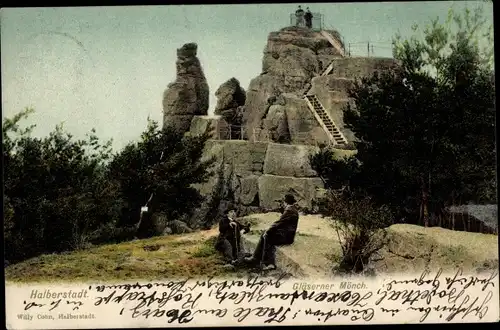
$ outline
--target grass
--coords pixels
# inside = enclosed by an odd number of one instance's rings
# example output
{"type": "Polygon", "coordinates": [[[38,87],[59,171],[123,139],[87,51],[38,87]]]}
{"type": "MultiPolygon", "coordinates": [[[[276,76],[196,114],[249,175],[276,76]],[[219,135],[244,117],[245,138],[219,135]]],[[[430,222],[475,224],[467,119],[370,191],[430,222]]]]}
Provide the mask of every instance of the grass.
{"type": "Polygon", "coordinates": [[[100,246],[84,250],[68,253],[44,255],[5,267],[6,282],[70,282],[103,281],[155,280],[204,276],[228,276],[231,271],[223,267],[224,262],[214,247],[217,231],[211,230],[188,234],[163,236],[154,238],[100,246]]]}

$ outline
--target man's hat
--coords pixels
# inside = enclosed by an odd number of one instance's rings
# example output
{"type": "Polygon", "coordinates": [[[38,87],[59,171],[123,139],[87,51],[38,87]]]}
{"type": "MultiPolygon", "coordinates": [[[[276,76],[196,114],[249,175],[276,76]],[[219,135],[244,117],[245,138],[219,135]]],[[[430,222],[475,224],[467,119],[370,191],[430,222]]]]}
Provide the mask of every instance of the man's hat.
{"type": "Polygon", "coordinates": [[[285,203],[289,204],[290,205],[295,204],[296,202],[295,198],[294,196],[290,194],[286,194],[284,198],[285,203]]]}
{"type": "Polygon", "coordinates": [[[232,203],[228,203],[225,208],[224,210],[224,214],[225,212],[226,214],[230,212],[231,211],[236,211],[236,208],[232,203]]]}

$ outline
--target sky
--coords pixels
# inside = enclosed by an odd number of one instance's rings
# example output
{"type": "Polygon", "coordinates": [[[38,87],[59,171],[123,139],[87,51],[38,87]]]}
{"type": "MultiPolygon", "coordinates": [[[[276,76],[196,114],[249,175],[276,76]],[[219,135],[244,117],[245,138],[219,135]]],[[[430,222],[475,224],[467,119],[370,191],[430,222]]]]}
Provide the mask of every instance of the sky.
{"type": "MultiPolygon", "coordinates": [[[[35,111],[24,124],[37,124],[33,135],[40,137],[46,136],[60,123],[77,138],[82,138],[94,127],[102,140],[113,139],[113,148],[118,151],[131,141],[137,141],[146,127],[148,117],[162,123],[162,100],[164,89],[175,80],[176,50],[186,43],[194,42],[198,44],[198,55],[210,88],[210,115],[216,104],[215,91],[223,83],[234,76],[246,91],[251,80],[261,73],[263,52],[269,33],[290,25],[290,14],[294,12],[298,3],[286,4],[179,5],[157,6],[23,8],[2,8],[0,15],[1,41],[2,117],[10,117],[27,107],[33,107],[35,111]]],[[[459,11],[466,7],[484,6],[488,21],[493,22],[492,5],[483,1],[420,1],[416,2],[324,3],[307,3],[311,11],[323,14],[325,27],[338,30],[346,43],[352,43],[351,52],[355,55],[365,56],[367,40],[374,46],[374,55],[391,57],[390,41],[398,31],[406,38],[412,35],[411,26],[415,24],[424,25],[437,16],[445,20],[450,6],[459,11]]]]}

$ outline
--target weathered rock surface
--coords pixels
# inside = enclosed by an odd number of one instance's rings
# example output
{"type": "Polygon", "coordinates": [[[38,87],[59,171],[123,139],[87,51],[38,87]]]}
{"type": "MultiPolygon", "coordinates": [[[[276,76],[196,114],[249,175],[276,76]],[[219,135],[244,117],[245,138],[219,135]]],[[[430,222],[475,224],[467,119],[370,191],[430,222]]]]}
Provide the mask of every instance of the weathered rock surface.
{"type": "Polygon", "coordinates": [[[176,80],[168,86],[164,93],[163,100],[164,121],[162,125],[173,125],[178,131],[185,132],[189,130],[193,116],[198,115],[207,115],[209,103],[209,88],[199,60],[197,57],[197,45],[194,43],[187,43],[177,50],[176,73],[176,80]]]}
{"type": "Polygon", "coordinates": [[[224,162],[223,151],[224,145],[213,140],[206,143],[204,152],[202,157],[202,161],[213,159],[215,159],[210,169],[212,175],[210,177],[207,182],[193,185],[205,199],[200,207],[194,210],[192,215],[188,222],[191,228],[205,228],[207,221],[216,222],[213,218],[217,215],[220,202],[222,198],[222,187],[226,184],[224,178],[224,162]]]}
{"type": "Polygon", "coordinates": [[[215,94],[217,98],[217,104],[215,108],[215,114],[223,117],[229,125],[241,125],[241,123],[243,112],[243,108],[246,98],[246,92],[240,85],[239,81],[233,77],[221,85],[217,90],[215,94]]]}
{"type": "Polygon", "coordinates": [[[295,177],[297,178],[306,177],[317,177],[317,173],[312,168],[309,160],[309,156],[320,150],[314,146],[296,145],[270,144],[267,150],[264,166],[264,174],[271,175],[295,177]]]}
{"type": "Polygon", "coordinates": [[[237,175],[234,185],[232,187],[235,193],[234,196],[234,202],[240,205],[247,206],[253,206],[257,207],[260,205],[259,196],[259,188],[258,183],[259,175],[252,174],[247,176],[243,176],[237,175]]]}
{"type": "Polygon", "coordinates": [[[291,94],[283,94],[283,96],[285,103],[286,114],[289,132],[292,144],[307,145],[313,145],[328,142],[328,137],[317,121],[304,100],[291,94]]]}
{"type": "Polygon", "coordinates": [[[249,143],[248,141],[226,141],[223,143],[224,147],[224,162],[233,166],[235,172],[245,174],[261,174],[263,170],[267,149],[269,144],[264,142],[249,143]]]}
{"type": "Polygon", "coordinates": [[[268,131],[270,135],[271,141],[278,143],[290,143],[291,139],[288,123],[286,109],[284,106],[275,104],[269,107],[267,116],[264,122],[264,128],[268,131]]]}
{"type": "MultiPolygon", "coordinates": [[[[347,90],[355,79],[368,76],[375,72],[397,69],[397,62],[390,58],[365,58],[343,57],[338,52],[321,33],[298,27],[289,27],[269,34],[267,44],[264,51],[262,73],[251,81],[247,95],[243,118],[248,140],[255,140],[297,144],[317,144],[329,142],[328,137],[314,117],[303,98],[303,94],[311,87],[310,94],[317,94],[318,98],[347,139],[351,141],[355,140],[353,133],[344,127],[342,109],[347,101],[347,90]],[[333,69],[327,76],[319,76],[332,63],[333,69]],[[286,104],[278,104],[277,99],[284,99],[286,104]]],[[[341,36],[335,31],[326,31],[335,39],[342,45],[341,36]]]]}
{"type": "MultiPolygon", "coordinates": [[[[274,105],[283,105],[276,102],[283,93],[290,93],[298,97],[302,97],[302,92],[310,82],[312,78],[320,74],[323,68],[327,66],[338,55],[333,47],[320,33],[297,27],[289,27],[269,34],[268,41],[264,51],[262,74],[252,80],[248,89],[243,118],[249,140],[269,138],[274,141],[286,140],[287,136],[293,134],[285,132],[291,129],[289,114],[278,108],[270,108],[274,105]]],[[[296,143],[292,135],[289,142],[296,143]]],[[[316,123],[311,122],[312,126],[320,126],[316,123]]],[[[334,31],[329,31],[334,35],[339,34],[334,31]]],[[[304,101],[299,99],[299,103],[304,101]]]]}
{"type": "Polygon", "coordinates": [[[194,185],[206,199],[202,206],[195,211],[193,216],[187,223],[192,228],[206,227],[205,225],[214,223],[226,204],[235,205],[240,216],[279,208],[279,204],[274,201],[282,198],[287,193],[294,194],[301,208],[308,211],[313,209],[315,200],[319,198],[319,188],[323,188],[323,182],[310,167],[308,157],[317,148],[310,146],[304,146],[234,140],[219,141],[211,140],[206,143],[203,159],[216,158],[211,170],[213,174],[206,183],[194,185]]]}
{"type": "Polygon", "coordinates": [[[323,188],[323,181],[319,178],[299,178],[287,176],[263,175],[259,177],[259,190],[260,206],[265,209],[276,210],[279,208],[279,204],[276,200],[282,199],[285,194],[290,193],[294,194],[297,200],[297,204],[300,208],[311,210],[313,206],[312,201],[316,199],[319,193],[319,189],[323,188]]]}
{"type": "Polygon", "coordinates": [[[222,140],[229,139],[229,134],[228,123],[221,117],[198,116],[194,116],[191,121],[189,132],[192,135],[197,136],[202,135],[208,132],[211,132],[211,139],[222,140]]]}
{"type": "MultiPolygon", "coordinates": [[[[405,274],[419,276],[426,269],[436,272],[440,269],[447,275],[453,276],[458,268],[463,269],[465,273],[475,274],[485,272],[489,276],[491,272],[498,269],[498,237],[494,235],[463,232],[434,227],[428,228],[405,224],[396,224],[387,228],[386,244],[372,258],[366,268],[376,275],[393,274],[405,274]]],[[[316,280],[342,276],[345,280],[346,274],[336,274],[331,271],[337,264],[333,260],[339,260],[342,255],[341,245],[331,219],[325,218],[319,215],[308,215],[300,214],[295,241],[292,245],[277,247],[277,267],[284,270],[290,270],[295,277],[310,278],[316,280]]],[[[280,214],[272,212],[263,214],[254,214],[244,217],[239,221],[252,223],[251,232],[242,236],[246,247],[254,248],[258,241],[262,231],[267,229],[271,224],[279,218],[280,214]]]]}

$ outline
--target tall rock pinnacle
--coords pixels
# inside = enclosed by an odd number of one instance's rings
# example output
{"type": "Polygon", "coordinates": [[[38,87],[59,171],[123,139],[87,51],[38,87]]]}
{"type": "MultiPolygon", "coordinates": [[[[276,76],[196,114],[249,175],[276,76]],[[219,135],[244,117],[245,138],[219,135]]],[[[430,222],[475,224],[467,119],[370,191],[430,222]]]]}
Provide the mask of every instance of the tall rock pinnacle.
{"type": "MultiPolygon", "coordinates": [[[[243,119],[248,139],[259,138],[258,134],[276,136],[275,142],[289,139],[288,133],[284,135],[285,129],[275,130],[279,127],[288,127],[292,142],[299,143],[321,139],[326,139],[320,127],[316,124],[315,119],[301,98],[304,91],[311,82],[312,78],[318,76],[333,60],[342,55],[330,43],[327,39],[318,32],[303,28],[288,27],[269,34],[262,62],[262,73],[251,81],[246,97],[245,108],[243,119]],[[301,132],[308,136],[305,141],[298,141],[297,136],[301,132]],[[279,122],[287,119],[287,125],[279,122]],[[277,107],[284,107],[278,110],[277,107]]],[[[327,31],[341,44],[340,36],[337,31],[327,31]]]]}
{"type": "Polygon", "coordinates": [[[191,123],[193,117],[197,115],[207,115],[209,106],[209,88],[199,60],[197,57],[197,44],[193,43],[184,44],[180,49],[177,49],[176,74],[176,80],[168,86],[164,93],[163,100],[163,106],[164,116],[163,127],[170,126],[174,126],[178,131],[183,133],[189,130],[191,123]]]}

